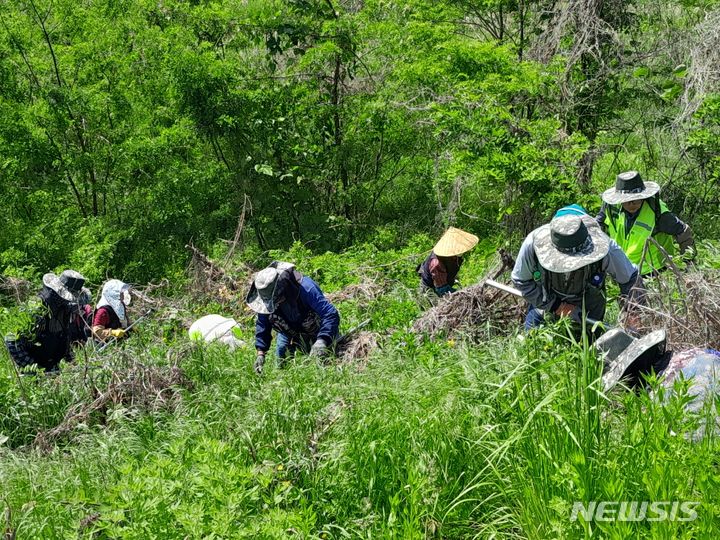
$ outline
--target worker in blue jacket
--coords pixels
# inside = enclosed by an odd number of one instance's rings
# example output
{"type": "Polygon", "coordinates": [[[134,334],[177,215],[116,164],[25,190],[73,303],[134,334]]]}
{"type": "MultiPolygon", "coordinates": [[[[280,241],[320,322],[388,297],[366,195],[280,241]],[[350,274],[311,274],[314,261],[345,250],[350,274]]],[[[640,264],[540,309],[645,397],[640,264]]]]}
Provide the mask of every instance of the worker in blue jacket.
{"type": "Polygon", "coordinates": [[[314,356],[323,357],[328,356],[331,346],[338,336],[340,316],[336,308],[327,300],[319,286],[310,278],[298,272],[293,264],[275,261],[263,270],[257,273],[246,299],[247,305],[257,313],[255,343],[257,355],[254,367],[258,374],[262,373],[266,354],[270,347],[273,328],[277,333],[276,353],[281,364],[288,353],[292,354],[299,349],[314,356]]]}

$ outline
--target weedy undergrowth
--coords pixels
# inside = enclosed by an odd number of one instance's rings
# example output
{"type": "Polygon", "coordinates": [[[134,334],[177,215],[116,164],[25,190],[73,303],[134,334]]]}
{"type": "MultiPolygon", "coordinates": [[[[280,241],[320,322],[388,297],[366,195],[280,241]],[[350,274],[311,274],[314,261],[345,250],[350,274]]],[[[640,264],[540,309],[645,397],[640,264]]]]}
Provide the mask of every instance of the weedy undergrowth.
{"type": "MultiPolygon", "coordinates": [[[[381,293],[339,299],[344,329],[370,317],[369,330],[380,335],[379,345],[358,369],[352,362],[323,364],[299,354],[280,370],[270,358],[262,378],[253,373],[252,326],[246,325],[242,338],[250,345],[231,352],[216,344],[190,344],[176,327],[191,314],[162,315],[117,349],[109,348],[103,358],[83,357],[56,377],[22,377],[22,391],[6,357],[1,358],[0,481],[5,488],[6,528],[19,538],[399,538],[713,538],[720,514],[716,500],[720,481],[714,432],[694,443],[693,435],[712,410],[687,415],[683,406],[689,398],[681,380],[672,396],[653,397],[647,391],[602,393],[598,382],[602,366],[585,340],[573,341],[562,323],[525,335],[518,329],[506,328],[508,335],[474,343],[461,336],[419,340],[408,330],[421,310],[408,283],[381,276],[381,293]],[[94,403],[111,374],[134,365],[156,370],[176,365],[190,384],[171,385],[178,398],[169,409],[131,400],[107,401],[41,449],[30,445],[37,433],[57,427],[77,403],[94,403]],[[690,522],[666,521],[602,522],[570,519],[574,503],[598,501],[666,501],[698,501],[697,519],[690,522]]],[[[335,283],[337,293],[353,283],[335,283]]]]}

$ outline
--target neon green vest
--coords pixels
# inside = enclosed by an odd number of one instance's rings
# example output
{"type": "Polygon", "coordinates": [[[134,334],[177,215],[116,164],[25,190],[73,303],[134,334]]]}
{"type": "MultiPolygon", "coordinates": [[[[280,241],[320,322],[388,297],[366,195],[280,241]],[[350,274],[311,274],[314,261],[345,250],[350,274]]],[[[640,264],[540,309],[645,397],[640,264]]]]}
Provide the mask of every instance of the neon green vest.
{"type": "MultiPolygon", "coordinates": [[[[646,199],[629,233],[626,229],[626,214],[621,210],[620,205],[609,207],[605,220],[608,230],[608,235],[615,240],[634,264],[639,265],[645,243],[650,235],[672,256],[676,254],[676,250],[672,236],[665,233],[659,233],[653,234],[656,218],[655,212],[646,199]]],[[[655,270],[662,270],[666,265],[665,257],[654,244],[648,242],[648,247],[641,271],[642,276],[648,274],[655,270]]],[[[668,211],[667,206],[658,199],[661,214],[668,211]]]]}

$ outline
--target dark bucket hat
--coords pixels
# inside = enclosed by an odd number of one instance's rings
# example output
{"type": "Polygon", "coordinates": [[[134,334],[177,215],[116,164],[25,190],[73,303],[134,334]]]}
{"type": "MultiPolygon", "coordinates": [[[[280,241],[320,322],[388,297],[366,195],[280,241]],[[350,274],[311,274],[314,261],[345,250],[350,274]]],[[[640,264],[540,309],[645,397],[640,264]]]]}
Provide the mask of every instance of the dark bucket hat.
{"type": "Polygon", "coordinates": [[[660,186],[654,182],[644,182],[637,171],[629,171],[617,175],[615,187],[609,189],[604,192],[601,197],[604,202],[611,205],[615,205],[631,201],[646,199],[656,195],[660,190],[660,186]]]}

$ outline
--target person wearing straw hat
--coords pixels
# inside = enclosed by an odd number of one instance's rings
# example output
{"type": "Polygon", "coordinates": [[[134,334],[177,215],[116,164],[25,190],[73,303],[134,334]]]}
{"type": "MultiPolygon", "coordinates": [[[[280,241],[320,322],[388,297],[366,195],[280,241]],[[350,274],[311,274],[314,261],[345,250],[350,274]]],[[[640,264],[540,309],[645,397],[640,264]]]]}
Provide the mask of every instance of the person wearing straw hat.
{"type": "Polygon", "coordinates": [[[256,321],[255,344],[257,354],[254,368],[257,374],[262,374],[266,354],[270,347],[273,328],[277,333],[276,353],[281,367],[288,352],[292,354],[298,349],[311,355],[323,358],[329,354],[329,349],[338,336],[340,317],[339,313],[332,303],[327,300],[319,286],[310,278],[298,272],[293,264],[284,262],[275,261],[266,268],[256,274],[246,298],[246,303],[257,315],[256,321]]]}
{"type": "Polygon", "coordinates": [[[9,336],[4,340],[10,355],[18,367],[23,368],[34,365],[46,371],[56,371],[61,360],[73,361],[73,357],[71,345],[72,337],[71,327],[74,315],[78,312],[78,299],[86,279],[79,273],[73,270],[65,270],[59,276],[53,273],[48,273],[43,276],[43,287],[38,294],[41,304],[32,318],[32,326],[21,332],[19,336],[9,336]]]}
{"type": "Polygon", "coordinates": [[[589,216],[574,212],[565,213],[553,218],[551,222],[531,232],[524,241],[519,251],[511,277],[515,286],[522,294],[529,305],[525,323],[526,330],[542,325],[546,313],[554,317],[568,316],[578,323],[582,323],[584,310],[585,316],[598,321],[604,320],[606,307],[605,278],[609,273],[619,285],[623,298],[631,297],[635,303],[643,300],[643,288],[637,267],[631,263],[620,247],[603,232],[596,220],[589,216]]]}
{"type": "Polygon", "coordinates": [[[670,256],[677,254],[673,239],[678,243],[680,254],[684,253],[695,244],[691,228],[668,209],[664,202],[659,199],[660,186],[655,182],[643,181],[638,171],[629,171],[617,175],[615,186],[605,191],[602,195],[603,204],[597,218],[609,236],[615,240],[625,252],[633,263],[639,266],[647,242],[647,251],[642,262],[641,275],[646,276],[654,274],[664,269],[666,265],[666,257],[656,245],[648,240],[651,236],[670,256]]]}
{"type": "Polygon", "coordinates": [[[439,297],[455,291],[454,287],[458,273],[463,261],[462,255],[474,247],[479,241],[477,236],[457,228],[449,227],[423,263],[419,265],[416,269],[421,281],[421,292],[432,291],[439,297]]]}

